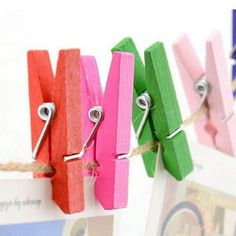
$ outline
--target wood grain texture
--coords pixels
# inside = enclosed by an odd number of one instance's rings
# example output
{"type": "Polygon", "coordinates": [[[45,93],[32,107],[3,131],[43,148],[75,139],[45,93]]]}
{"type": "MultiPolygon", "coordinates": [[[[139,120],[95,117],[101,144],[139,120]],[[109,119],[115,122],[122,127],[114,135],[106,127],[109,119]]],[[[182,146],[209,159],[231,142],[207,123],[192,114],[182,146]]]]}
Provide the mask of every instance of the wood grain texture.
{"type": "Polygon", "coordinates": [[[206,41],[206,62],[205,71],[202,67],[189,39],[186,35],[182,36],[174,45],[174,49],[180,73],[191,110],[192,111],[197,108],[200,98],[201,97],[196,98],[196,93],[194,89],[194,83],[203,76],[210,84],[210,91],[206,103],[209,108],[209,112],[198,120],[195,124],[196,132],[200,143],[204,144],[217,149],[230,155],[236,155],[236,150],[233,143],[236,138],[234,134],[236,129],[235,124],[235,116],[233,113],[233,98],[231,88],[231,82],[227,70],[226,59],[224,53],[223,44],[219,33],[215,33],[206,41]],[[222,122],[226,117],[230,118],[226,122],[222,122]],[[198,70],[198,74],[194,73],[198,70]]]}
{"type": "MultiPolygon", "coordinates": [[[[53,77],[48,52],[44,50],[40,50],[36,51],[28,51],[28,78],[29,90],[28,88],[29,94],[30,109],[31,125],[31,132],[32,152],[36,144],[44,126],[45,122],[41,120],[41,119],[38,115],[38,108],[42,103],[51,101],[51,86],[52,82],[51,78],[53,77]]],[[[38,153],[36,160],[45,163],[49,163],[50,159],[50,127],[47,135],[46,135],[42,145],[38,153]]],[[[35,175],[39,177],[42,175],[35,175]]]]}
{"type": "MultiPolygon", "coordinates": [[[[68,162],[63,161],[64,156],[80,152],[82,144],[81,115],[81,97],[80,64],[80,52],[77,48],[73,50],[64,50],[60,51],[57,67],[56,76],[54,77],[52,70],[48,53],[45,51],[32,51],[28,53],[29,65],[30,91],[30,102],[35,105],[32,105],[31,114],[33,121],[31,122],[34,126],[38,125],[37,129],[41,132],[41,128],[45,124],[38,121],[39,118],[35,115],[36,109],[42,102],[54,102],[56,106],[56,114],[51,124],[51,129],[48,135],[50,138],[46,143],[46,148],[44,141],[42,148],[47,150],[47,156],[42,161],[48,162],[55,168],[56,172],[52,179],[52,197],[59,207],[66,213],[73,213],[82,211],[84,208],[83,170],[83,164],[81,160],[76,160],[68,162]],[[46,93],[45,97],[42,95],[46,93]]],[[[38,137],[38,134],[32,134],[38,137]]],[[[32,133],[35,132],[33,128],[32,133]]]]}
{"type": "MultiPolygon", "coordinates": [[[[83,136],[83,144],[86,141],[94,126],[94,123],[89,119],[88,114],[90,109],[95,106],[100,106],[101,104],[103,94],[100,81],[98,69],[95,57],[91,56],[81,56],[81,71],[82,93],[82,113],[81,120],[82,118],[83,136]]],[[[96,152],[95,154],[96,146],[96,133],[94,138],[89,145],[84,154],[83,159],[83,163],[87,163],[95,160],[96,152]]],[[[91,176],[92,173],[91,170],[84,170],[85,176],[91,176]]]]}
{"type": "MultiPolygon", "coordinates": [[[[143,115],[143,110],[137,106],[136,102],[136,98],[143,93],[146,89],[146,81],[145,68],[140,56],[134,43],[131,38],[126,38],[113,47],[112,52],[116,51],[127,52],[133,53],[135,57],[135,64],[134,79],[133,102],[133,115],[132,113],[133,126],[136,133],[143,115]]],[[[152,120],[150,114],[149,115],[147,121],[144,126],[142,133],[138,140],[139,146],[150,142],[154,140],[157,140],[155,134],[154,136],[153,129],[154,131],[152,120]]],[[[156,159],[156,150],[150,150],[150,151],[142,154],[142,156],[147,174],[150,178],[154,176],[156,159]]]]}
{"type": "Polygon", "coordinates": [[[95,183],[95,194],[102,206],[106,209],[114,209],[126,207],[128,199],[128,186],[129,162],[127,158],[122,159],[118,159],[119,155],[126,154],[130,151],[130,141],[131,119],[132,105],[133,83],[134,59],[132,54],[115,52],[113,55],[112,61],[102,102],[102,106],[104,113],[104,118],[97,132],[96,149],[96,159],[100,166],[97,168],[98,176],[95,183]]]}
{"type": "MultiPolygon", "coordinates": [[[[160,140],[164,147],[163,156],[165,167],[176,179],[183,179],[186,175],[192,171],[192,163],[185,135],[183,131],[171,140],[167,140],[166,137],[168,135],[178,128],[182,122],[174,88],[165,53],[161,48],[160,43],[151,47],[145,51],[145,66],[144,66],[133,41],[131,38],[125,38],[112,49],[112,51],[116,50],[134,53],[135,57],[135,74],[134,87],[133,112],[133,125],[136,132],[137,130],[144,111],[136,106],[135,98],[147,90],[152,99],[152,107],[146,123],[138,141],[140,145],[147,143],[154,140],[160,140]]],[[[156,150],[150,150],[152,151],[142,154],[148,176],[153,177],[154,175],[156,160],[156,150]]]]}
{"type": "Polygon", "coordinates": [[[182,120],[171,75],[163,43],[157,42],[147,49],[145,51],[145,59],[147,83],[147,90],[151,97],[155,107],[151,110],[151,114],[155,131],[155,132],[163,147],[163,163],[168,172],[178,180],[182,180],[187,175],[192,172],[193,166],[187,140],[184,132],[182,131],[172,138],[168,140],[166,137],[180,127],[182,120]]]}

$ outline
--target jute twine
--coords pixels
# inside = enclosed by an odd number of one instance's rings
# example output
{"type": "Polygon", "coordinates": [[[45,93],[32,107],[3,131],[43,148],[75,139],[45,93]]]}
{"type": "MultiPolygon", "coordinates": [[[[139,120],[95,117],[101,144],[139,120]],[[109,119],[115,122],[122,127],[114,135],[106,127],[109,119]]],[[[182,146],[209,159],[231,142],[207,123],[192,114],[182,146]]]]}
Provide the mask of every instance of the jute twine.
{"type": "MultiPolygon", "coordinates": [[[[11,172],[11,171],[24,172],[41,173],[46,174],[53,174],[55,171],[53,167],[49,164],[40,163],[40,162],[35,161],[31,163],[12,162],[6,163],[0,163],[0,171],[4,171],[11,172]]],[[[159,142],[155,141],[153,141],[146,144],[145,144],[133,149],[129,157],[130,158],[158,148],[159,142]]],[[[195,112],[187,119],[183,122],[183,125],[186,126],[193,124],[197,119],[207,113],[208,109],[208,108],[204,106],[195,112]]],[[[93,161],[84,164],[84,168],[88,170],[92,170],[96,169],[99,165],[97,162],[93,161]]],[[[236,82],[232,84],[232,87],[236,89],[236,82]]]]}

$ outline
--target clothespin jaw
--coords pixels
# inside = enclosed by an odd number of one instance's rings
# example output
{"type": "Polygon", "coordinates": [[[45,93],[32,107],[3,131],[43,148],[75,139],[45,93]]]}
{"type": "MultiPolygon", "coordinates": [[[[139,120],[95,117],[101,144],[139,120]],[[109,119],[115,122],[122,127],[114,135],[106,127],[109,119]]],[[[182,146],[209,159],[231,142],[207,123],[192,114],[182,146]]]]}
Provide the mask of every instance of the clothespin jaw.
{"type": "Polygon", "coordinates": [[[147,83],[147,90],[152,99],[154,106],[150,111],[152,118],[155,131],[158,139],[161,143],[163,147],[163,162],[165,167],[171,175],[173,175],[177,180],[181,180],[193,170],[193,166],[189,149],[186,137],[183,131],[178,132],[175,136],[168,138],[168,136],[178,129],[182,124],[182,120],[178,104],[170,70],[169,69],[168,63],[164,47],[162,43],[158,42],[145,50],[145,59],[147,83]]]}
{"type": "MultiPolygon", "coordinates": [[[[135,57],[135,72],[133,96],[133,111],[132,115],[133,125],[136,133],[137,133],[144,112],[136,103],[137,98],[146,91],[146,81],[145,68],[135,45],[131,38],[126,38],[113,47],[112,51],[120,51],[133,53],[135,57]]],[[[153,127],[152,120],[150,114],[149,114],[142,130],[142,134],[138,137],[138,141],[139,145],[146,144],[157,139],[153,132],[153,127]]],[[[148,176],[153,177],[155,172],[156,160],[156,150],[151,150],[142,154],[143,159],[145,168],[148,176]]]]}
{"type": "MultiPolygon", "coordinates": [[[[82,133],[80,120],[81,114],[81,100],[80,61],[80,52],[77,48],[70,50],[60,50],[56,75],[54,78],[50,63],[49,54],[45,51],[29,51],[28,57],[30,93],[31,119],[33,137],[39,135],[39,132],[35,135],[33,125],[41,124],[39,131],[43,125],[35,114],[36,108],[41,105],[41,102],[53,102],[55,105],[56,113],[51,124],[51,128],[47,133],[40,147],[40,153],[48,155],[42,161],[49,163],[55,168],[55,173],[52,178],[52,197],[59,207],[66,213],[73,213],[82,211],[84,208],[83,170],[83,164],[81,159],[73,160],[74,161],[64,162],[64,156],[72,155],[80,151],[82,144],[82,133]],[[47,97],[39,95],[46,93],[47,97]],[[47,152],[42,153],[45,148],[47,152]],[[46,140],[46,147],[44,146],[46,140]],[[33,91],[39,91],[36,93],[33,91]]],[[[41,156],[36,155],[36,161],[41,160],[41,156]]]]}
{"type": "MultiPolygon", "coordinates": [[[[205,75],[205,71],[202,66],[196,53],[195,52],[187,35],[183,35],[173,44],[173,49],[176,61],[179,71],[182,82],[188,102],[190,109],[191,113],[194,113],[198,109],[201,102],[201,98],[195,89],[197,82],[201,79],[203,79],[205,75]]],[[[209,123],[209,115],[205,114],[200,117],[195,121],[194,125],[197,136],[200,143],[214,148],[214,141],[212,137],[216,131],[212,127],[209,123]]],[[[206,101],[204,106],[208,106],[206,101]]]]}
{"type": "MultiPolygon", "coordinates": [[[[134,100],[144,92],[146,91],[150,96],[152,101],[150,111],[142,132],[138,140],[139,144],[143,144],[152,141],[160,141],[163,146],[163,157],[165,168],[178,180],[183,179],[187,174],[191,172],[193,168],[187,142],[184,132],[180,132],[171,139],[167,139],[167,136],[179,128],[182,122],[172,81],[165,52],[162,43],[157,43],[145,51],[145,68],[131,38],[126,38],[114,47],[113,50],[126,51],[134,53],[135,57],[135,75],[134,86],[135,84],[134,100]]],[[[156,151],[151,151],[143,155],[143,157],[146,169],[149,176],[153,176],[155,169],[156,151]]],[[[143,110],[137,108],[137,104],[133,102],[133,123],[136,133],[143,114],[143,110]],[[136,123],[136,119],[140,121],[136,123]]]]}
{"type": "Polygon", "coordinates": [[[120,159],[122,154],[128,154],[130,149],[130,140],[131,118],[132,102],[133,82],[134,59],[132,54],[115,52],[113,56],[107,83],[102,103],[101,105],[104,113],[104,118],[97,132],[96,143],[96,159],[99,164],[97,169],[98,175],[95,184],[95,195],[105,209],[114,209],[126,207],[128,199],[128,182],[129,162],[127,158],[120,159]]]}

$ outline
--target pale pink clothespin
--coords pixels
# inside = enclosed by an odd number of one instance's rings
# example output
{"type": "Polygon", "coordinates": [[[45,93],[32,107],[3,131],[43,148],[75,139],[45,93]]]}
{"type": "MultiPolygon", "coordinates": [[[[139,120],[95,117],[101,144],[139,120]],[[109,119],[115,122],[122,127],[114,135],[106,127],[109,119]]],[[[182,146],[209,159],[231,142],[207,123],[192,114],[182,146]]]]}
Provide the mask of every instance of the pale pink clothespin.
{"type": "MultiPolygon", "coordinates": [[[[94,184],[96,197],[105,209],[115,209],[127,207],[128,193],[129,160],[125,156],[130,152],[130,139],[132,115],[133,82],[134,76],[134,58],[131,53],[115,52],[112,57],[112,61],[104,95],[102,96],[101,86],[96,61],[94,57],[86,56],[81,57],[82,89],[82,97],[84,102],[82,106],[82,111],[83,115],[82,120],[83,140],[84,144],[81,153],[70,159],[81,157],[85,162],[96,162],[97,164],[94,184]]],[[[94,175],[88,171],[87,175],[94,175]]]]}
{"type": "Polygon", "coordinates": [[[230,77],[227,70],[226,59],[224,52],[222,40],[219,33],[215,33],[206,41],[206,66],[204,70],[200,63],[198,58],[192,46],[188,37],[184,35],[175,43],[173,47],[177,63],[187,98],[189,103],[190,109],[193,114],[201,105],[205,104],[210,109],[207,113],[199,118],[195,123],[196,132],[200,143],[210,146],[230,155],[236,156],[236,145],[234,145],[236,138],[236,117],[233,111],[233,98],[230,77]]]}

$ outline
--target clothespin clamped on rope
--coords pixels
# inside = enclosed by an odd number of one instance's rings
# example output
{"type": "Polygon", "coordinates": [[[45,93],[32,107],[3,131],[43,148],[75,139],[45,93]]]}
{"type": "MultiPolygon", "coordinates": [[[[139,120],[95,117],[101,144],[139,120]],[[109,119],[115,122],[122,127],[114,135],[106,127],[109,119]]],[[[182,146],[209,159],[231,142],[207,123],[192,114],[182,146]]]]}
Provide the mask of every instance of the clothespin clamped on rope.
{"type": "Polygon", "coordinates": [[[128,187],[129,161],[126,157],[130,150],[131,117],[132,115],[132,95],[133,87],[134,59],[132,54],[128,53],[115,52],[112,57],[112,61],[104,95],[102,95],[101,86],[96,61],[94,57],[85,56],[81,58],[82,64],[82,76],[84,85],[83,92],[83,98],[88,99],[83,105],[83,127],[85,127],[85,137],[82,151],[79,155],[71,158],[83,158],[93,160],[97,162],[95,188],[95,194],[102,206],[106,209],[115,209],[127,207],[128,195],[128,187]]]}
{"type": "MultiPolygon", "coordinates": [[[[162,43],[158,42],[154,44],[145,50],[145,66],[144,66],[133,41],[131,38],[126,38],[116,45],[112,50],[113,51],[132,52],[135,56],[135,72],[133,102],[133,125],[140,145],[153,141],[160,141],[163,147],[163,160],[164,166],[169,173],[174,176],[177,180],[181,180],[193,170],[193,166],[187,140],[184,132],[182,129],[182,120],[178,104],[166,55],[164,47],[162,43]]],[[[148,176],[153,177],[155,169],[156,155],[156,150],[152,150],[142,155],[148,176]]]]}
{"type": "Polygon", "coordinates": [[[177,41],[175,43],[173,47],[180,74],[191,111],[192,112],[205,105],[208,109],[208,112],[197,120],[195,124],[195,128],[199,142],[206,145],[213,147],[227,154],[235,156],[236,152],[235,139],[236,141],[236,117],[233,108],[234,101],[233,98],[231,84],[231,80],[227,70],[226,59],[224,52],[222,40],[219,33],[215,33],[206,41],[206,61],[205,70],[203,69],[188,37],[184,35],[177,41]]]}
{"type": "Polygon", "coordinates": [[[30,105],[31,111],[31,125],[33,156],[39,162],[49,163],[54,167],[56,172],[52,177],[53,199],[65,213],[72,213],[82,211],[84,207],[83,175],[92,175],[88,170],[84,172],[83,163],[92,162],[97,162],[95,188],[95,195],[105,209],[113,209],[126,207],[128,199],[128,184],[129,162],[125,156],[130,152],[130,141],[134,63],[133,54],[117,52],[113,54],[108,80],[104,95],[102,93],[96,61],[94,57],[84,56],[80,57],[80,50],[62,50],[59,56],[56,77],[53,76],[48,53],[44,51],[32,51],[28,52],[30,105]],[[83,135],[81,128],[83,124],[83,135]],[[41,119],[47,122],[45,124],[41,119]]]}
{"type": "Polygon", "coordinates": [[[52,178],[52,198],[64,213],[73,213],[83,211],[84,207],[84,190],[83,163],[81,159],[77,159],[69,162],[65,162],[64,157],[80,152],[82,145],[81,112],[81,101],[80,57],[80,53],[79,49],[73,49],[71,50],[61,50],[58,59],[56,75],[54,76],[52,70],[48,52],[46,51],[28,51],[28,58],[29,90],[31,119],[31,129],[33,156],[38,162],[49,163],[54,167],[55,172],[52,178]]]}

